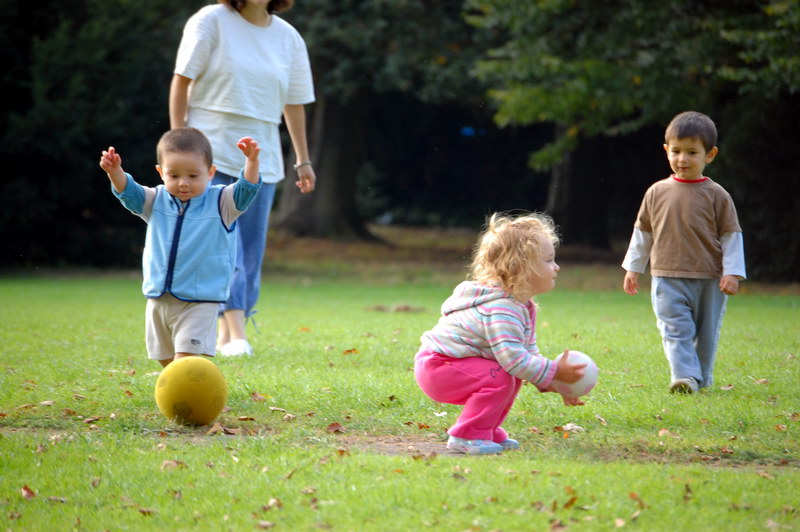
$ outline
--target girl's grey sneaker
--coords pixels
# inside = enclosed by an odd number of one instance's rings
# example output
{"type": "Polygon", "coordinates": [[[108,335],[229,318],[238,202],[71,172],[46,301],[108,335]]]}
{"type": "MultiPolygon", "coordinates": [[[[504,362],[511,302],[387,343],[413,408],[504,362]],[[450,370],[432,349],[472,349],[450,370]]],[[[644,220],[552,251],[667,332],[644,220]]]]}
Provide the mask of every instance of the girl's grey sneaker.
{"type": "Polygon", "coordinates": [[[450,436],[447,443],[447,448],[454,451],[472,455],[499,454],[505,449],[501,445],[488,440],[468,440],[452,436],[450,436]]]}
{"type": "Polygon", "coordinates": [[[670,386],[670,392],[675,393],[690,394],[696,392],[698,388],[697,382],[692,378],[680,378],[673,381],[670,386]]]}
{"type": "Polygon", "coordinates": [[[504,449],[502,450],[514,450],[519,449],[520,446],[518,441],[515,440],[510,438],[506,439],[498,444],[504,449]]]}

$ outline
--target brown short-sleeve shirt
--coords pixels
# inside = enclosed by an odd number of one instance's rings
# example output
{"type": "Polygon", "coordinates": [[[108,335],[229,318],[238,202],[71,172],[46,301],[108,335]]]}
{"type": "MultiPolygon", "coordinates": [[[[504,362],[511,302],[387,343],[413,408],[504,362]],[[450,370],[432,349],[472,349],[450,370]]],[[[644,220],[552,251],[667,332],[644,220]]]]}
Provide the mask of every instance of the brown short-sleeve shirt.
{"type": "Polygon", "coordinates": [[[701,278],[716,278],[722,276],[722,250],[720,239],[723,234],[741,231],[733,200],[723,187],[708,178],[698,182],[678,181],[671,176],[655,183],[646,191],[635,224],[636,228],[652,234],[653,240],[650,257],[651,275],[663,277],[701,278]]]}

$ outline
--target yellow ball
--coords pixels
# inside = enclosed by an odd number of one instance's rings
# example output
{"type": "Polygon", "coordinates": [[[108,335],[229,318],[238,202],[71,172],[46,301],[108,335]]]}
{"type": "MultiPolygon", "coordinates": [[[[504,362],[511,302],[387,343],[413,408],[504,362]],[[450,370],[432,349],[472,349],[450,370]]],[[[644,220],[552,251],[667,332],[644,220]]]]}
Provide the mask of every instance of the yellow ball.
{"type": "Polygon", "coordinates": [[[185,425],[205,425],[210,423],[220,414],[227,400],[227,386],[223,375],[214,363],[204,356],[190,356],[175,360],[164,368],[157,379],[155,390],[155,399],[161,413],[169,419],[185,425]]]}

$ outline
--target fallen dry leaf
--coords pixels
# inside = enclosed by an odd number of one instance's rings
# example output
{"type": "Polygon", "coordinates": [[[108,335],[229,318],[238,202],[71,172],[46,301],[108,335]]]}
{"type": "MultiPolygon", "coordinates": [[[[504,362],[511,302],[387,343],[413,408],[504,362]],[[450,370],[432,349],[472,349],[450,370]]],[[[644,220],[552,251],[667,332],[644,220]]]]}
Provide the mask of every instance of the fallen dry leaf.
{"type": "Polygon", "coordinates": [[[52,496],[47,497],[48,502],[61,503],[66,503],[67,499],[64,497],[52,496]]]}
{"type": "Polygon", "coordinates": [[[616,528],[620,528],[624,526],[625,526],[626,523],[624,519],[618,518],[617,517],[614,521],[615,525],[616,528]]]}
{"type": "Polygon", "coordinates": [[[21,488],[21,495],[26,499],[31,499],[37,496],[36,495],[36,494],[29,486],[25,485],[21,488]]]}
{"type": "Polygon", "coordinates": [[[286,413],[287,411],[283,408],[278,407],[274,406],[270,406],[269,409],[270,410],[272,411],[286,413]]]}
{"type": "Polygon", "coordinates": [[[568,501],[564,503],[563,507],[564,509],[568,509],[572,507],[575,503],[577,500],[577,496],[572,496],[568,501]]]}
{"type": "Polygon", "coordinates": [[[326,429],[328,433],[342,433],[344,432],[344,428],[341,424],[337,422],[332,422],[334,423],[329,424],[326,429]]]}
{"type": "Polygon", "coordinates": [[[251,399],[258,402],[265,401],[266,397],[261,394],[257,392],[252,392],[250,395],[251,399]]]}
{"type": "Polygon", "coordinates": [[[781,432],[786,431],[787,429],[787,425],[783,424],[779,424],[775,426],[775,430],[781,432]]]}
{"type": "Polygon", "coordinates": [[[220,433],[224,433],[224,427],[219,422],[215,422],[212,426],[206,433],[206,435],[214,435],[220,433]]]}
{"type": "Polygon", "coordinates": [[[598,414],[596,414],[595,417],[601,424],[601,425],[606,426],[608,424],[606,420],[598,414]]]}
{"type": "Polygon", "coordinates": [[[138,509],[139,513],[140,513],[145,516],[150,516],[154,514],[155,510],[154,509],[142,507],[138,509]]]}
{"type": "Polygon", "coordinates": [[[266,529],[273,528],[276,524],[273,522],[263,520],[259,520],[257,523],[258,528],[262,529],[266,529]]]}
{"type": "Polygon", "coordinates": [[[643,509],[647,507],[647,506],[637,493],[633,492],[629,492],[629,497],[637,503],[640,509],[643,509]]]}
{"type": "Polygon", "coordinates": [[[187,467],[185,463],[181,461],[175,460],[164,460],[161,465],[160,468],[162,471],[178,469],[179,468],[185,468],[187,467]]]}
{"type": "Polygon", "coordinates": [[[237,420],[238,419],[240,421],[255,421],[255,418],[250,416],[238,416],[237,420]]]}
{"type": "Polygon", "coordinates": [[[54,401],[52,400],[48,400],[38,403],[42,406],[52,406],[54,403],[54,401]]]}
{"type": "Polygon", "coordinates": [[[101,417],[97,416],[93,416],[84,419],[83,422],[87,424],[95,423],[101,419],[101,417]]]}
{"type": "Polygon", "coordinates": [[[267,504],[262,506],[262,510],[264,511],[268,511],[274,508],[281,508],[283,505],[282,501],[277,498],[274,497],[270,498],[267,504]]]}
{"type": "Polygon", "coordinates": [[[730,384],[726,385],[720,386],[720,390],[727,391],[731,390],[735,387],[734,386],[733,384],[730,384]]]}
{"type": "Polygon", "coordinates": [[[353,354],[358,354],[359,350],[355,348],[351,348],[343,351],[342,354],[346,355],[353,354]]]}
{"type": "Polygon", "coordinates": [[[770,480],[774,478],[772,475],[765,471],[761,470],[759,471],[757,471],[756,474],[761,477],[766,479],[770,479],[770,480]]]}

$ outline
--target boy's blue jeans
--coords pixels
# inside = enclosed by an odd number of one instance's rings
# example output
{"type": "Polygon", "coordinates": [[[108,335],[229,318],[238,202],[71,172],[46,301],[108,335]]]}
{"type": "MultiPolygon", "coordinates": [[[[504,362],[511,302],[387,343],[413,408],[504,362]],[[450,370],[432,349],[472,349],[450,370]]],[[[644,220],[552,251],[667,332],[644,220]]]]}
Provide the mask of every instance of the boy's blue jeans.
{"type": "MultiPolygon", "coordinates": [[[[237,248],[235,269],[228,301],[222,305],[222,311],[233,310],[243,310],[246,318],[254,314],[253,309],[259,297],[262,262],[266,248],[268,225],[276,187],[276,183],[262,183],[259,192],[249,207],[236,221],[237,229],[237,248]]],[[[217,171],[211,183],[227,185],[235,182],[237,178],[217,171]]]]}
{"type": "Polygon", "coordinates": [[[651,300],[666,357],[670,365],[672,381],[683,378],[694,378],[700,388],[713,385],[713,371],[718,340],[727,300],[727,296],[719,290],[719,279],[698,279],[653,277],[651,283],[651,300]]]}

